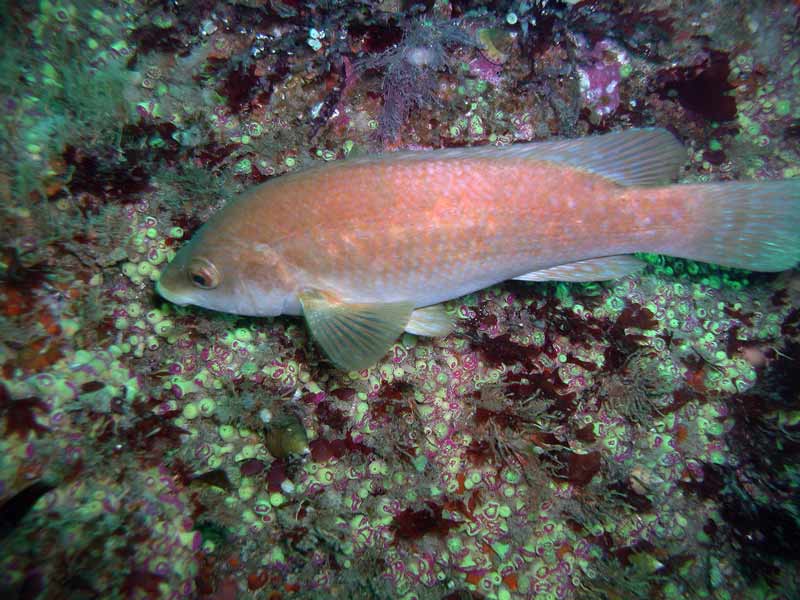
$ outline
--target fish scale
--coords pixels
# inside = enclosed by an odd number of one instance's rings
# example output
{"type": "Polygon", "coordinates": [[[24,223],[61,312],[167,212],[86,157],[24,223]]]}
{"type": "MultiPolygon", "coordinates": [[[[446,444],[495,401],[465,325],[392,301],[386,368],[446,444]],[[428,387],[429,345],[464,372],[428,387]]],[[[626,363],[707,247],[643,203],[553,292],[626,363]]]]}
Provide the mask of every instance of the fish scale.
{"type": "MultiPolygon", "coordinates": [[[[578,173],[552,163],[479,159],[472,163],[450,158],[431,163],[411,162],[398,166],[390,163],[366,164],[329,169],[310,178],[324,194],[305,190],[301,199],[281,195],[268,204],[261,202],[255,210],[270,212],[279,205],[279,213],[288,214],[292,207],[301,212],[310,204],[304,230],[274,244],[275,250],[293,264],[301,264],[306,275],[332,280],[335,291],[365,301],[413,300],[416,306],[426,306],[499,281],[552,265],[619,251],[620,241],[632,243],[627,232],[635,230],[636,211],[606,211],[601,205],[619,195],[619,185],[592,173],[578,173]],[[597,227],[621,232],[605,241],[596,239],[597,227]],[[574,206],[566,216],[562,207],[572,198],[574,206]],[[355,241],[347,237],[350,230],[363,232],[355,241]],[[588,190],[583,199],[575,197],[575,189],[588,190]]],[[[254,211],[256,220],[266,221],[268,216],[254,211]]]]}

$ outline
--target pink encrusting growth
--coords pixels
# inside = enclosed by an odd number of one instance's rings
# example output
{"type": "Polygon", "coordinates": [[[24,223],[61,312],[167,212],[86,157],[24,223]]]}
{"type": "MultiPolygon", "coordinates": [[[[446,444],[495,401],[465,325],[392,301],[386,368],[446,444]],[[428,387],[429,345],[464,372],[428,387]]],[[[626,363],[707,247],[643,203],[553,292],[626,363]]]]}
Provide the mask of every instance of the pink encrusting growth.
{"type": "Polygon", "coordinates": [[[305,314],[314,335],[336,362],[346,361],[347,352],[334,351],[335,345],[357,344],[362,360],[345,363],[351,366],[379,358],[403,329],[436,335],[437,325],[421,325],[422,315],[415,308],[428,307],[507,279],[590,281],[616,278],[639,267],[631,252],[658,252],[756,270],[777,271],[792,267],[800,258],[800,181],[669,186],[686,158],[681,144],[664,129],[637,129],[577,140],[390,154],[345,161],[276,179],[256,188],[215,215],[162,275],[158,289],[170,300],[250,315],[305,314]]]}

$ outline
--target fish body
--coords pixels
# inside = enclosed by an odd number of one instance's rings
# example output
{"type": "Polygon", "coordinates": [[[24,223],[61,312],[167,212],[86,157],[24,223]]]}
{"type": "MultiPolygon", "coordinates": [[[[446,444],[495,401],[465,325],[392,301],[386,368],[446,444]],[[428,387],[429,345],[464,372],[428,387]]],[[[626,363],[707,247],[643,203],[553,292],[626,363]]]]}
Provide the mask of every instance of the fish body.
{"type": "Polygon", "coordinates": [[[251,190],[218,212],[179,253],[163,274],[157,288],[167,300],[246,315],[303,314],[329,356],[343,368],[359,368],[380,357],[403,329],[434,336],[450,330],[442,313],[427,308],[507,279],[583,281],[609,279],[634,271],[640,264],[628,255],[634,252],[655,252],[757,270],[776,271],[792,267],[800,258],[800,181],[683,185],[671,185],[686,157],[682,146],[670,133],[660,129],[637,129],[577,140],[390,154],[333,163],[277,178],[251,190]]]}

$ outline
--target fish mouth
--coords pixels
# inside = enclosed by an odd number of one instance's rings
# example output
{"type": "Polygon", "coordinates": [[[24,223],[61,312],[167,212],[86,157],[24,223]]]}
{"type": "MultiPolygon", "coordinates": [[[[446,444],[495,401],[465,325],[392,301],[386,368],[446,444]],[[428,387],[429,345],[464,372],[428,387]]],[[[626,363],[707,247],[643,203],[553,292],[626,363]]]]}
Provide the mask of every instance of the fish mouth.
{"type": "Polygon", "coordinates": [[[183,298],[179,295],[172,292],[166,288],[162,285],[161,281],[157,281],[155,285],[156,291],[158,294],[168,301],[179,306],[186,306],[192,303],[183,298]]]}

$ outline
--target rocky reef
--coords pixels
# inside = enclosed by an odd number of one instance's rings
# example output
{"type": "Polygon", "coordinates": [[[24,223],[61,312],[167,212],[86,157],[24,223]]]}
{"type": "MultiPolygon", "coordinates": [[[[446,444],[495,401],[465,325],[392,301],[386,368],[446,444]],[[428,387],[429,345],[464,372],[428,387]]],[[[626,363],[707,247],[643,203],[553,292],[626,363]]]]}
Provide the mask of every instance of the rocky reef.
{"type": "Polygon", "coordinates": [[[647,254],[645,272],[601,285],[509,282],[448,303],[456,331],[440,340],[405,335],[375,368],[343,374],[327,362],[298,317],[246,318],[172,305],[155,295],[153,284],[180,244],[226,201],[258,182],[324,161],[399,148],[426,149],[574,137],[635,126],[666,126],[690,149],[681,182],[799,177],[800,164],[800,3],[771,1],[552,1],[302,2],[294,0],[164,1],[41,0],[37,3],[0,2],[0,143],[0,595],[5,598],[268,598],[485,599],[800,598],[800,273],[758,274],[647,254]]]}

